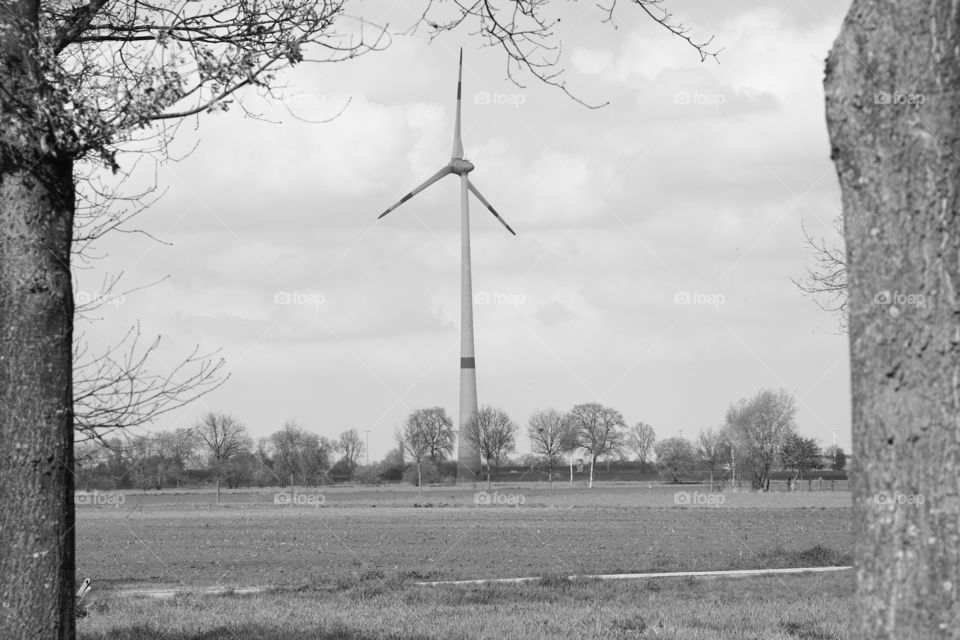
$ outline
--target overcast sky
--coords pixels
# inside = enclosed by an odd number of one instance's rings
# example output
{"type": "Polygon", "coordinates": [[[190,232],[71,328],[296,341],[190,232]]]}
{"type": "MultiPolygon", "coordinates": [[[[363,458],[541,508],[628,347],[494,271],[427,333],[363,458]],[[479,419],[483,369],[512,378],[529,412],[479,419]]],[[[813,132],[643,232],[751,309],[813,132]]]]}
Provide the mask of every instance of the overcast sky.
{"type": "MultiPolygon", "coordinates": [[[[479,403],[503,407],[523,426],[534,409],[598,401],[620,410],[629,424],[648,422],[661,438],[721,425],[729,404],[764,387],[789,389],[797,396],[800,433],[850,448],[848,347],[834,317],[820,310],[790,282],[807,268],[801,219],[813,235],[830,238],[840,199],[825,127],[822,84],[824,60],[850,2],[831,0],[784,2],[689,0],[667,3],[683,21],[724,48],[719,62],[701,62],[694,51],[623,2],[616,29],[603,23],[593,2],[558,3],[564,79],[578,98],[610,106],[592,111],[528,77],[523,89],[506,80],[503,54],[460,31],[429,43],[426,37],[395,37],[388,50],[339,65],[304,65],[286,75],[285,103],[302,119],[321,120],[345,111],[326,125],[297,120],[280,105],[247,93],[245,104],[282,124],[250,120],[237,108],[184,125],[171,152],[176,156],[199,144],[186,159],[157,166],[143,159],[128,188],[155,181],[166,193],[136,224],[172,246],[118,233],[99,245],[107,257],[77,280],[80,292],[95,296],[104,272],[124,272],[122,284],[131,288],[169,276],[165,281],[104,308],[102,321],[79,326],[94,345],[105,345],[138,319],[145,334],[163,334],[163,348],[151,368],[160,374],[193,348],[221,349],[232,378],[212,395],[158,421],[156,430],[189,425],[205,410],[230,411],[261,438],[291,418],[329,438],[350,427],[370,431],[371,460],[386,454],[395,429],[414,408],[441,405],[456,420],[459,382],[459,181],[447,178],[379,222],[378,213],[449,161],[458,47],[464,46],[464,153],[477,167],[470,178],[519,234],[513,238],[474,200],[470,202],[475,296],[490,303],[474,307],[479,403]],[[284,291],[303,304],[276,304],[284,291]]],[[[400,29],[415,20],[408,0],[379,15],[380,3],[362,3],[368,17],[400,29]]]]}

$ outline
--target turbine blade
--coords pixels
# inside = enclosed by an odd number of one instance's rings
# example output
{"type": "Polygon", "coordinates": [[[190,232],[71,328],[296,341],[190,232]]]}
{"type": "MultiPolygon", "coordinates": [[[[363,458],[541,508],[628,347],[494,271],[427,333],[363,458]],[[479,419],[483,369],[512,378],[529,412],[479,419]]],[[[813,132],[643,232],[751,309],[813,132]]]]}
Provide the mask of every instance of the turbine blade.
{"type": "Polygon", "coordinates": [[[377,218],[380,219],[436,182],[452,172],[452,166],[446,165],[423,183],[407,194],[394,204],[377,218]]]}
{"type": "Polygon", "coordinates": [[[518,235],[514,231],[497,212],[484,197],[468,178],[467,182],[469,190],[479,199],[481,203],[487,207],[487,208],[508,231],[515,236],[518,235]]]}
{"type": "Polygon", "coordinates": [[[461,105],[462,83],[462,71],[463,51],[461,46],[460,55],[456,101],[456,108],[452,158],[463,159],[463,148],[461,136],[461,105]]]}

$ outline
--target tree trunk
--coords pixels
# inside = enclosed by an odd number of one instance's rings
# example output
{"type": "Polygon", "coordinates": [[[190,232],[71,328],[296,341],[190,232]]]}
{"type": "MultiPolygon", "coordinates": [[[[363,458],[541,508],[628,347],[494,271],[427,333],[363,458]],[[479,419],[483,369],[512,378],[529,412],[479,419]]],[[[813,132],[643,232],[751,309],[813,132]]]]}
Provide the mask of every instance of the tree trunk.
{"type": "MultiPolygon", "coordinates": [[[[8,131],[0,131],[0,442],[4,443],[0,463],[0,637],[6,639],[29,638],[72,638],[74,633],[74,507],[72,387],[72,336],[73,302],[70,263],[74,200],[72,162],[38,154],[31,162],[8,150],[8,131]]],[[[14,78],[18,61],[11,61],[9,35],[0,33],[0,94],[25,95],[14,78]]]]}
{"type": "Polygon", "coordinates": [[[74,479],[72,393],[72,341],[73,302],[70,263],[74,202],[72,161],[41,151],[37,123],[43,118],[32,111],[32,97],[47,90],[37,64],[38,2],[24,0],[0,4],[0,284],[0,444],[0,577],[0,637],[5,639],[74,637],[74,479]]]}
{"type": "Polygon", "coordinates": [[[592,456],[590,466],[590,474],[589,479],[588,488],[593,488],[594,474],[595,458],[592,456]]]}
{"type": "Polygon", "coordinates": [[[730,448],[730,457],[731,487],[740,488],[740,480],[738,475],[738,471],[736,465],[736,457],[735,450],[732,445],[730,448]]]}
{"type": "Polygon", "coordinates": [[[487,491],[489,492],[491,489],[491,471],[489,463],[488,462],[487,469],[487,491]]]}
{"type": "Polygon", "coordinates": [[[418,495],[422,496],[422,479],[421,466],[419,462],[417,464],[418,477],[418,481],[417,485],[418,487],[418,495]]]}
{"type": "Polygon", "coordinates": [[[762,491],[769,491],[769,478],[771,467],[770,463],[763,463],[761,466],[759,474],[758,473],[759,479],[758,481],[759,485],[759,489],[762,491]]]}
{"type": "Polygon", "coordinates": [[[847,254],[852,402],[853,451],[856,467],[851,474],[855,519],[855,590],[852,639],[905,640],[956,637],[960,616],[957,595],[960,572],[960,434],[957,425],[960,414],[960,229],[958,223],[960,184],[960,139],[958,21],[955,2],[925,3],[855,0],[827,62],[825,85],[827,124],[842,193],[847,254]]]}
{"type": "Polygon", "coordinates": [[[569,479],[569,483],[571,487],[573,484],[574,478],[573,463],[572,452],[569,457],[569,472],[570,470],[569,479]]]}
{"type": "Polygon", "coordinates": [[[216,498],[217,504],[220,504],[221,498],[221,474],[218,472],[216,476],[216,498]]]}

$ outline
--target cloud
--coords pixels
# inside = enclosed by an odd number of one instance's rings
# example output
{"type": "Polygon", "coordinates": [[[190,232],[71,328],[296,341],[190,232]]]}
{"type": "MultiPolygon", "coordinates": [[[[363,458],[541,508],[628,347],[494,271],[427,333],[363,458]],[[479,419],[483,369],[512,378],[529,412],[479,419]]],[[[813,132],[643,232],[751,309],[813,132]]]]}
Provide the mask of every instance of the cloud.
{"type": "Polygon", "coordinates": [[[554,326],[565,322],[575,317],[576,314],[567,307],[561,301],[553,300],[540,306],[533,315],[536,320],[545,326],[554,326]]]}
{"type": "Polygon", "coordinates": [[[613,62],[613,55],[610,50],[596,49],[590,49],[581,47],[573,48],[570,59],[574,69],[581,74],[592,75],[597,75],[608,71],[612,68],[613,62]]]}

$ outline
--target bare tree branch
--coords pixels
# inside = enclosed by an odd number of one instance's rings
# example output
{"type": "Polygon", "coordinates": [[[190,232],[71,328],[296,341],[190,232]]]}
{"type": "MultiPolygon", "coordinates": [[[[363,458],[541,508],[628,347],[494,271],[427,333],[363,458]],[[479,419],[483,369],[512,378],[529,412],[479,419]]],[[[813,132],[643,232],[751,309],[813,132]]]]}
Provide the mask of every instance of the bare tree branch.
{"type": "MultiPolygon", "coordinates": [[[[554,30],[560,19],[549,19],[544,14],[551,0],[511,0],[507,2],[495,2],[491,0],[454,0],[455,11],[448,17],[438,16],[440,3],[429,0],[416,23],[403,33],[412,34],[422,25],[427,25],[432,40],[444,32],[455,30],[465,25],[474,29],[470,34],[480,37],[488,46],[500,48],[505,54],[506,76],[520,88],[526,86],[519,80],[518,73],[527,72],[541,82],[556,87],[573,100],[589,108],[600,108],[609,103],[589,104],[571,92],[566,83],[560,79],[564,70],[559,66],[563,43],[554,30]]],[[[719,50],[712,47],[713,36],[706,40],[695,39],[690,28],[678,21],[663,5],[664,0],[631,0],[653,21],[692,47],[703,62],[709,58],[718,60],[719,50]]],[[[604,16],[600,21],[615,26],[613,19],[617,1],[611,0],[608,5],[596,5],[604,16]]]]}
{"type": "Polygon", "coordinates": [[[162,415],[179,408],[211,392],[230,378],[222,372],[226,361],[215,353],[202,353],[197,347],[167,372],[153,372],[148,366],[160,343],[160,335],[148,343],[142,343],[140,329],[139,325],[131,328],[123,338],[100,353],[93,354],[85,342],[75,344],[74,367],[74,421],[77,441],[96,440],[103,442],[107,435],[146,425],[162,415]]]}
{"type": "Polygon", "coordinates": [[[822,237],[818,239],[811,236],[801,220],[807,251],[813,257],[814,263],[800,279],[790,279],[796,287],[805,295],[809,295],[821,309],[837,315],[841,332],[846,332],[847,326],[848,302],[846,254],[843,242],[843,222],[842,215],[838,215],[832,223],[837,236],[830,242],[822,237]]]}

